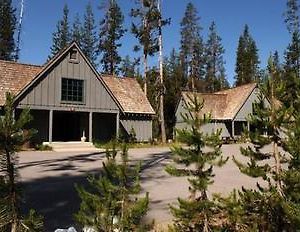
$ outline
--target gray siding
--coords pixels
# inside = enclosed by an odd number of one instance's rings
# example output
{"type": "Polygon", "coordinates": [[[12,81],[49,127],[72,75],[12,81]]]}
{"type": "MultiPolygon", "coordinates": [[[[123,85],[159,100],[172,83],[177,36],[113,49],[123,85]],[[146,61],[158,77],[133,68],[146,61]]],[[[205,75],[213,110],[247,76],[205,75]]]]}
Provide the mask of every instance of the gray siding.
{"type": "MultiPolygon", "coordinates": [[[[230,134],[224,122],[215,122],[217,123],[212,122],[202,126],[201,129],[204,133],[208,133],[209,134],[215,132],[220,129],[222,130],[221,135],[221,137],[230,137],[230,134]]],[[[181,114],[186,114],[187,112],[187,111],[184,107],[184,103],[183,99],[181,99],[178,105],[178,107],[176,113],[175,112],[176,117],[176,121],[175,128],[178,129],[188,129],[188,127],[186,123],[184,122],[181,114]]]]}
{"type": "Polygon", "coordinates": [[[31,108],[40,108],[45,109],[52,108],[58,110],[71,110],[88,111],[94,111],[99,112],[103,111],[110,112],[114,112],[118,111],[118,107],[110,95],[101,82],[97,79],[96,75],[78,51],[78,63],[70,62],[69,57],[69,53],[67,53],[42,77],[32,86],[27,91],[21,98],[19,105],[21,107],[28,106],[31,108]],[[84,80],[84,100],[83,104],[67,104],[61,102],[61,79],[64,78],[72,78],[84,80]]]}
{"type": "Polygon", "coordinates": [[[120,121],[127,133],[130,133],[130,130],[133,128],[136,134],[136,139],[139,141],[150,141],[148,140],[152,139],[152,120],[150,119],[138,119],[138,116],[137,119],[127,118],[121,119],[120,121]]]}
{"type": "Polygon", "coordinates": [[[259,94],[259,90],[257,87],[251,94],[248,98],[247,100],[241,108],[234,119],[236,121],[247,121],[248,115],[253,113],[253,108],[252,104],[259,100],[258,98],[259,94]]]}

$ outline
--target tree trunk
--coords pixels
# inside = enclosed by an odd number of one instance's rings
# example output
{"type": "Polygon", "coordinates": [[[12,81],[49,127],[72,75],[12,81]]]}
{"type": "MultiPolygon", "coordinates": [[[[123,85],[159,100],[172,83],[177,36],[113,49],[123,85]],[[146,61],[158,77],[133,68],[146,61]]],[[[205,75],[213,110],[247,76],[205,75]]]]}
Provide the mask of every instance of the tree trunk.
{"type": "Polygon", "coordinates": [[[281,176],[281,169],[280,156],[278,148],[278,144],[274,142],[273,143],[273,148],[275,163],[275,171],[277,176],[276,183],[276,187],[277,191],[280,196],[283,196],[283,192],[282,188],[281,179],[280,174],[281,176]]]}
{"type": "Polygon", "coordinates": [[[162,42],[163,44],[162,37],[162,24],[161,19],[162,15],[161,6],[161,0],[158,0],[158,11],[160,12],[159,27],[159,58],[160,76],[160,84],[161,88],[160,95],[160,109],[159,111],[160,117],[161,135],[162,143],[166,143],[166,133],[165,128],[164,109],[164,88],[163,69],[163,50],[162,52],[163,47],[162,42]]]}
{"type": "Polygon", "coordinates": [[[146,97],[147,95],[147,81],[148,65],[147,60],[147,56],[144,52],[143,60],[144,64],[144,93],[146,97]]]}
{"type": "Polygon", "coordinates": [[[13,164],[11,160],[11,155],[8,149],[7,148],[5,149],[7,164],[7,169],[9,180],[9,189],[10,187],[9,196],[11,204],[11,214],[12,212],[11,218],[12,216],[11,232],[17,232],[18,217],[17,200],[17,196],[15,182],[15,178],[14,168],[13,164]]]}

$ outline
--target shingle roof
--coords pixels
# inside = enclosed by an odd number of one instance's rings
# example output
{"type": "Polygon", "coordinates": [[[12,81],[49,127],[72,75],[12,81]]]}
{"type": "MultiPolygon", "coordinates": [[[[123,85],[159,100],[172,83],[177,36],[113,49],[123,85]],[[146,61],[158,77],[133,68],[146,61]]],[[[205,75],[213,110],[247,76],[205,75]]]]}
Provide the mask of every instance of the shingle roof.
{"type": "MultiPolygon", "coordinates": [[[[199,99],[204,100],[204,105],[202,109],[202,114],[211,114],[212,119],[223,120],[228,120],[233,119],[247,99],[254,89],[255,89],[257,85],[256,83],[248,84],[233,88],[209,94],[205,93],[195,93],[199,99]]],[[[183,99],[186,103],[190,103],[190,99],[194,93],[190,92],[183,92],[182,95],[183,99]]]]}
{"type": "Polygon", "coordinates": [[[4,105],[5,104],[6,92],[10,92],[15,95],[17,95],[26,85],[32,81],[37,74],[41,71],[43,67],[42,66],[32,65],[0,60],[0,105],[4,105]]]}
{"type": "Polygon", "coordinates": [[[118,102],[122,108],[123,113],[133,113],[152,114],[156,114],[149,102],[147,98],[144,94],[139,84],[135,78],[131,78],[125,77],[120,78],[109,75],[102,74],[101,77],[112,92],[118,102]]]}

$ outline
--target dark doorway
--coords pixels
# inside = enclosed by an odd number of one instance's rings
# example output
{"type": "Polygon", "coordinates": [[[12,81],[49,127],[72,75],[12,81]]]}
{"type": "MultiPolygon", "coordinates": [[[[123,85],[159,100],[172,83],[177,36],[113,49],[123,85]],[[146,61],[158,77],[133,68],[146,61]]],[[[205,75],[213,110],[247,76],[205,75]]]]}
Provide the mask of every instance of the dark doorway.
{"type": "Polygon", "coordinates": [[[88,134],[88,114],[86,113],[74,112],[65,112],[57,111],[53,113],[53,141],[80,141],[81,138],[83,134],[83,130],[85,133],[86,138],[88,134]]]}

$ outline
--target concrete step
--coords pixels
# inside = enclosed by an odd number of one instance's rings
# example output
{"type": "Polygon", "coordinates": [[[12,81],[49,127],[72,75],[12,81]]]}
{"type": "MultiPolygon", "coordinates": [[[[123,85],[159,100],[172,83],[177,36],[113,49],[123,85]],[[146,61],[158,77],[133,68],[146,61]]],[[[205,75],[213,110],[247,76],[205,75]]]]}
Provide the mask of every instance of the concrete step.
{"type": "Polygon", "coordinates": [[[53,151],[60,152],[84,152],[82,151],[94,152],[101,151],[101,149],[97,149],[92,143],[88,142],[54,142],[50,143],[44,143],[44,144],[52,147],[53,151]]]}

